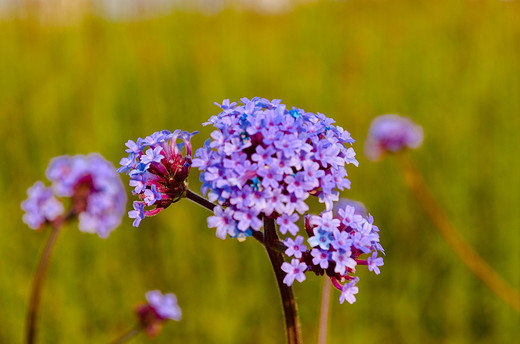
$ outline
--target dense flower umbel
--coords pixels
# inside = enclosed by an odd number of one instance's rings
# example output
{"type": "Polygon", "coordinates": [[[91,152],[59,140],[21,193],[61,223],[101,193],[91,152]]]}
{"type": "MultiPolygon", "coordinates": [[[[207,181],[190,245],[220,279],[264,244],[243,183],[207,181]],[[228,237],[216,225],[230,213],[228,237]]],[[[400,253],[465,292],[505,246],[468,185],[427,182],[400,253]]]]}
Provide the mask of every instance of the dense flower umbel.
{"type": "Polygon", "coordinates": [[[134,187],[133,194],[138,195],[141,201],[133,201],[134,210],[128,213],[130,218],[135,219],[133,224],[136,228],[145,216],[151,216],[155,215],[184,196],[187,188],[187,178],[191,164],[191,150],[190,137],[195,134],[177,130],[172,133],[164,130],[152,134],[144,139],[138,137],[137,142],[130,140],[126,143],[128,156],[120,160],[121,166],[117,172],[126,172],[131,177],[130,186],[134,187]],[[186,155],[182,155],[184,146],[186,150],[186,155]],[[145,207],[153,207],[153,209],[145,210],[145,207]],[[179,138],[182,142],[176,143],[179,138]]]}
{"type": "MultiPolygon", "coordinates": [[[[293,245],[289,245],[286,241],[287,250],[285,254],[296,257],[291,264],[295,267],[300,262],[300,271],[303,264],[307,266],[307,270],[313,271],[318,275],[327,274],[331,279],[335,287],[342,291],[340,299],[341,304],[345,299],[350,303],[354,303],[357,290],[356,283],[359,278],[352,276],[357,265],[368,265],[369,270],[379,274],[379,266],[383,265],[383,259],[377,256],[377,251],[384,252],[379,242],[378,227],[373,224],[373,219],[371,215],[364,216],[353,206],[347,204],[337,208],[337,216],[333,216],[333,211],[326,211],[318,216],[306,216],[305,227],[309,237],[307,241],[310,247],[310,252],[305,245],[295,250],[293,245]],[[304,252],[299,256],[292,252],[304,252]]],[[[301,276],[289,277],[296,272],[283,269],[288,272],[288,286],[296,278],[300,281],[306,278],[301,276]]]]}
{"type": "Polygon", "coordinates": [[[369,160],[375,161],[381,159],[387,152],[393,153],[401,151],[407,148],[414,149],[419,147],[423,141],[423,131],[422,127],[416,124],[409,118],[391,114],[389,115],[382,115],[375,118],[371,123],[365,143],[365,154],[369,160]]]}
{"type": "Polygon", "coordinates": [[[46,222],[55,220],[64,213],[64,206],[55,196],[69,199],[68,204],[70,208],[67,212],[73,216],[77,216],[79,220],[79,229],[84,232],[97,233],[100,237],[105,238],[120,224],[126,205],[126,194],[120,178],[112,164],[96,153],[91,155],[62,156],[52,159],[46,172],[46,176],[52,183],[51,188],[45,188],[42,182],[38,182],[28,190],[29,198],[21,204],[26,213],[23,220],[32,228],[39,228],[46,222]]]}
{"type": "Polygon", "coordinates": [[[176,296],[172,293],[164,294],[157,290],[146,292],[147,303],[136,306],[136,312],[140,323],[147,335],[154,338],[160,331],[164,322],[171,319],[171,320],[180,321],[182,314],[181,309],[178,305],[176,296]]]}
{"type": "Polygon", "coordinates": [[[275,219],[279,226],[280,233],[296,236],[299,231],[296,221],[309,209],[305,201],[310,195],[314,195],[331,210],[333,202],[338,200],[338,190],[348,189],[350,184],[345,167],[346,163],[357,165],[354,149],[344,146],[354,142],[349,133],[341,128],[333,125],[334,121],[320,113],[314,114],[295,108],[288,110],[280,100],[253,99],[241,98],[242,106],[225,100],[221,106],[222,112],[205,123],[217,127],[203,147],[197,150],[193,165],[201,170],[202,191],[210,200],[219,204],[215,209],[215,215],[208,218],[208,227],[216,227],[218,237],[225,239],[227,235],[231,237],[245,237],[261,229],[263,216],[275,219]]]}

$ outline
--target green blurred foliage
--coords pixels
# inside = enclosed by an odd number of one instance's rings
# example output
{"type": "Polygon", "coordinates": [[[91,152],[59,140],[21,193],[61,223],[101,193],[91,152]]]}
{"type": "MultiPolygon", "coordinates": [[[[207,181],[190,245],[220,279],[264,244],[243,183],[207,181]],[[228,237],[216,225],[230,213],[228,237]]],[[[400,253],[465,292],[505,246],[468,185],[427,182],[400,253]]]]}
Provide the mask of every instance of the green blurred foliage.
{"type": "MultiPolygon", "coordinates": [[[[334,292],[330,326],[330,343],[513,343],[520,334],[520,317],[479,282],[451,252],[408,191],[391,159],[370,164],[362,155],[362,142],[371,119],[386,112],[410,116],[426,130],[424,147],[409,154],[462,234],[505,279],[520,290],[520,163],[520,5],[514,2],[476,1],[353,0],[346,2],[321,2],[298,7],[290,12],[270,16],[228,9],[214,16],[184,12],[148,20],[115,23],[91,16],[74,26],[41,25],[30,19],[12,19],[0,23],[0,178],[4,198],[0,210],[2,237],[0,241],[0,343],[21,343],[31,276],[47,234],[30,230],[22,223],[20,206],[29,185],[42,178],[49,160],[56,155],[99,152],[117,165],[126,141],[163,129],[201,130],[193,140],[195,148],[202,144],[211,131],[199,125],[219,110],[212,102],[258,95],[333,117],[355,137],[360,166],[349,168],[353,188],[342,195],[364,202],[376,219],[387,254],[380,277],[360,269],[358,301],[353,305],[337,303],[339,292],[334,292]]],[[[147,219],[136,230],[129,219],[106,240],[79,232],[73,223],[60,236],[45,286],[41,311],[39,340],[43,343],[105,343],[134,323],[133,308],[150,288],[176,293],[184,313],[181,323],[169,322],[154,343],[283,343],[284,331],[278,293],[266,254],[255,241],[218,240],[206,224],[207,211],[183,200],[156,217],[147,219]]],[[[308,344],[316,341],[321,279],[309,274],[306,282],[295,286],[304,339],[308,344]]],[[[192,189],[199,190],[198,174],[194,170],[190,179],[192,189]]],[[[133,343],[149,343],[142,334],[133,343]]]]}

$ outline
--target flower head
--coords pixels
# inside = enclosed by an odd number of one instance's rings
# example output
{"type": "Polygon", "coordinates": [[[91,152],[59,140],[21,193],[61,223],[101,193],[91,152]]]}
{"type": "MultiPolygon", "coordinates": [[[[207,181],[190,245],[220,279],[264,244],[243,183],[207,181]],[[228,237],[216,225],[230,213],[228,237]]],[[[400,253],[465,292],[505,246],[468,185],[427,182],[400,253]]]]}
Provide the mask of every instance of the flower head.
{"type": "Polygon", "coordinates": [[[340,302],[346,300],[351,303],[355,301],[354,295],[358,288],[354,286],[358,279],[354,275],[357,265],[368,265],[368,269],[378,274],[380,273],[379,266],[383,266],[383,258],[377,256],[378,251],[384,253],[379,242],[379,228],[374,225],[372,216],[362,213],[366,208],[361,204],[346,200],[338,202],[334,209],[334,218],[332,211],[312,216],[306,222],[306,230],[310,237],[307,241],[313,249],[309,253],[303,252],[303,260],[309,266],[308,270],[320,275],[325,274],[330,277],[336,288],[342,291],[340,302]],[[357,205],[357,210],[353,205],[357,205]],[[367,257],[369,253],[373,255],[367,257]]]}
{"type": "Polygon", "coordinates": [[[354,142],[349,133],[340,127],[333,125],[334,121],[322,114],[309,113],[297,108],[289,109],[279,100],[270,101],[256,97],[252,99],[242,98],[240,105],[226,101],[220,106],[222,110],[220,114],[211,117],[207,123],[215,127],[210,139],[196,152],[193,166],[198,167],[201,172],[202,190],[211,201],[215,201],[222,207],[226,207],[225,221],[212,218],[209,225],[217,228],[217,233],[227,233],[233,237],[249,236],[254,231],[259,231],[262,226],[261,219],[265,216],[275,219],[280,226],[280,233],[297,236],[299,229],[297,223],[300,218],[309,208],[306,201],[311,195],[315,196],[331,210],[333,201],[338,199],[338,190],[350,186],[345,168],[347,164],[357,165],[353,150],[346,146],[354,142]]]}
{"type": "Polygon", "coordinates": [[[71,216],[77,216],[79,220],[79,230],[96,234],[105,239],[120,223],[125,210],[126,202],[126,194],[120,178],[112,164],[96,153],[91,155],[62,156],[52,159],[46,171],[46,176],[52,183],[51,188],[45,188],[43,182],[38,182],[28,190],[29,198],[21,204],[26,213],[23,220],[32,228],[38,228],[47,221],[53,221],[64,214],[64,206],[55,196],[70,200],[67,203],[70,208],[68,212],[71,216]]]}
{"type": "Polygon", "coordinates": [[[134,210],[129,212],[130,218],[135,218],[134,226],[138,226],[141,220],[146,216],[151,216],[155,215],[184,196],[187,188],[187,179],[191,164],[191,146],[190,139],[195,134],[177,130],[172,133],[164,130],[152,134],[144,139],[138,138],[136,142],[130,140],[126,143],[128,156],[121,159],[118,172],[128,174],[131,178],[129,184],[134,187],[133,194],[138,195],[141,201],[134,203],[134,210]],[[145,206],[150,207],[154,206],[154,209],[144,210],[145,206]],[[182,154],[185,147],[186,154],[182,154]]]}
{"type": "Polygon", "coordinates": [[[176,297],[174,293],[163,294],[157,290],[156,290],[146,292],[146,297],[147,303],[138,305],[136,308],[136,313],[139,319],[141,325],[148,336],[153,337],[158,335],[164,322],[171,320],[180,321],[182,314],[181,308],[178,306],[176,297]]]}
{"type": "Polygon", "coordinates": [[[410,118],[392,115],[382,115],[375,118],[371,123],[365,143],[365,154],[369,160],[377,161],[387,153],[394,153],[399,152],[407,148],[414,149],[419,147],[423,141],[423,131],[422,127],[416,124],[410,118]]]}

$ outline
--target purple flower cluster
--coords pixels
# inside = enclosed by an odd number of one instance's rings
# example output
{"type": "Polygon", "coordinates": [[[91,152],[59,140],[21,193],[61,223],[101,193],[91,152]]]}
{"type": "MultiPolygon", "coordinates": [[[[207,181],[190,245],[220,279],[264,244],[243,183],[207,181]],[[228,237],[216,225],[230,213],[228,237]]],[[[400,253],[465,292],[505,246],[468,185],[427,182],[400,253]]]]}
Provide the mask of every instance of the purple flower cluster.
{"type": "Polygon", "coordinates": [[[251,100],[242,97],[240,105],[226,100],[219,106],[223,111],[204,124],[212,124],[216,129],[203,147],[197,150],[192,165],[201,171],[202,193],[207,195],[210,201],[218,203],[214,215],[208,218],[208,227],[216,227],[217,236],[225,240],[226,236],[243,238],[261,229],[263,216],[275,219],[279,226],[280,233],[296,236],[300,230],[296,223],[309,208],[305,202],[310,195],[317,196],[320,202],[325,203],[327,209],[331,209],[334,201],[338,200],[339,190],[349,189],[350,185],[345,164],[357,164],[354,149],[344,146],[354,142],[349,133],[340,127],[333,125],[334,121],[322,114],[309,113],[297,108],[288,109],[280,100],[270,101],[256,97],[251,100]]]}
{"type": "Polygon", "coordinates": [[[307,240],[310,250],[303,243],[303,236],[298,236],[294,241],[289,238],[284,242],[287,248],[286,255],[294,258],[291,264],[286,263],[281,267],[287,274],[284,282],[290,286],[295,278],[300,282],[305,280],[304,271],[312,271],[319,275],[326,273],[331,279],[335,287],[342,291],[340,302],[347,300],[350,304],[355,301],[354,295],[357,291],[356,283],[359,278],[352,276],[357,265],[368,265],[369,270],[379,274],[379,266],[383,265],[383,259],[377,256],[377,251],[384,252],[379,242],[378,227],[373,224],[373,219],[370,214],[365,217],[357,211],[355,207],[348,205],[337,208],[337,216],[334,216],[332,211],[326,211],[318,216],[307,216],[305,226],[307,232],[309,236],[307,240]],[[363,255],[373,254],[366,259],[362,259],[363,255]]]}
{"type": "Polygon", "coordinates": [[[387,153],[395,153],[407,148],[414,149],[419,147],[423,141],[423,131],[422,127],[414,123],[410,118],[390,114],[376,117],[371,123],[365,144],[365,154],[369,160],[377,161],[387,153]]]}
{"type": "Polygon", "coordinates": [[[191,149],[190,138],[195,134],[177,130],[173,132],[163,130],[152,134],[144,139],[138,138],[136,142],[130,140],[126,143],[128,156],[121,159],[118,171],[127,173],[130,177],[130,186],[134,187],[133,194],[139,195],[140,201],[133,201],[134,210],[128,213],[130,218],[134,218],[133,226],[138,227],[143,217],[155,215],[184,196],[187,188],[187,179],[191,163],[191,149]],[[186,150],[186,155],[182,155],[184,146],[186,150]],[[153,209],[145,210],[145,207],[153,207],[153,209]],[[179,138],[182,142],[176,143],[179,138]]]}
{"type": "Polygon", "coordinates": [[[84,232],[97,233],[100,237],[105,238],[120,224],[126,205],[126,194],[120,178],[112,164],[96,153],[91,155],[62,156],[52,159],[46,172],[46,176],[52,183],[51,188],[45,188],[42,182],[38,182],[28,190],[29,198],[21,204],[26,213],[23,220],[32,228],[39,228],[46,222],[55,220],[64,213],[64,206],[55,196],[71,199],[69,203],[70,208],[69,213],[79,217],[79,229],[84,232]]]}

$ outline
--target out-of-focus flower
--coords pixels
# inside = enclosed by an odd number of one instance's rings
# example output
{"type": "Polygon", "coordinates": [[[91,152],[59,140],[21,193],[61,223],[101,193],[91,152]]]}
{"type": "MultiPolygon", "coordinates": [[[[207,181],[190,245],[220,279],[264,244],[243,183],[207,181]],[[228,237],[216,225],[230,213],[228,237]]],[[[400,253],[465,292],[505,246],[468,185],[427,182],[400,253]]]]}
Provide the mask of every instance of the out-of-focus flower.
{"type": "Polygon", "coordinates": [[[64,213],[64,205],[55,197],[51,188],[45,187],[43,182],[39,181],[27,190],[28,197],[29,198],[22,202],[21,206],[25,213],[23,216],[23,220],[31,229],[39,229],[47,222],[53,221],[64,213]]]}
{"type": "Polygon", "coordinates": [[[113,165],[98,154],[89,154],[91,155],[62,156],[52,159],[46,171],[46,176],[52,183],[51,188],[45,188],[43,182],[38,182],[28,190],[29,198],[21,204],[26,213],[23,220],[32,228],[38,228],[47,221],[52,221],[64,213],[64,206],[55,196],[69,199],[67,204],[70,208],[68,212],[70,217],[77,216],[79,220],[79,227],[81,231],[98,234],[101,238],[106,238],[120,223],[125,210],[127,197],[122,182],[113,165]]]}
{"type": "Polygon", "coordinates": [[[79,217],[79,229],[84,232],[96,233],[102,238],[108,237],[111,231],[119,226],[125,211],[127,198],[123,184],[113,165],[97,153],[87,155],[63,156],[52,159],[46,172],[46,176],[52,183],[52,187],[57,196],[71,198],[71,211],[79,217]]]}
{"type": "Polygon", "coordinates": [[[332,125],[335,121],[319,113],[315,115],[296,108],[288,110],[280,100],[270,101],[256,97],[251,100],[242,97],[240,106],[227,100],[217,105],[223,110],[220,114],[211,117],[205,125],[212,124],[216,129],[203,147],[197,150],[193,165],[201,170],[202,193],[207,195],[210,201],[219,203],[214,215],[207,219],[209,227],[216,227],[219,238],[228,236],[241,238],[249,236],[255,231],[261,231],[263,216],[274,219],[280,226],[280,233],[296,236],[300,230],[296,223],[309,208],[305,202],[309,196],[314,195],[331,210],[333,202],[338,200],[339,191],[351,187],[345,168],[346,163],[357,165],[354,149],[344,146],[354,142],[349,133],[340,127],[332,125]]]}
{"type": "Polygon", "coordinates": [[[396,153],[408,148],[413,149],[417,148],[423,143],[423,131],[422,127],[414,123],[410,118],[391,114],[388,115],[382,115],[375,118],[370,125],[364,147],[366,157],[370,160],[375,161],[379,160],[387,153],[396,153]]]}
{"type": "Polygon", "coordinates": [[[180,321],[182,314],[181,309],[178,305],[176,296],[172,293],[164,294],[157,290],[155,290],[146,292],[146,297],[147,303],[136,306],[136,314],[142,327],[147,335],[151,337],[154,337],[158,335],[164,322],[168,320],[180,321]]]}
{"type": "Polygon", "coordinates": [[[134,187],[133,194],[138,195],[141,201],[134,203],[134,210],[129,212],[129,216],[135,219],[133,224],[136,228],[144,217],[155,215],[184,196],[187,188],[187,179],[191,164],[191,146],[190,139],[197,132],[191,133],[178,130],[172,132],[164,130],[152,134],[144,139],[138,138],[136,142],[130,140],[126,143],[128,156],[121,159],[118,171],[127,173],[130,177],[130,186],[134,187]],[[144,210],[145,206],[150,207],[154,205],[154,209],[144,210]],[[183,156],[184,146],[187,151],[183,156]],[[181,142],[177,142],[180,138],[181,142]]]}

